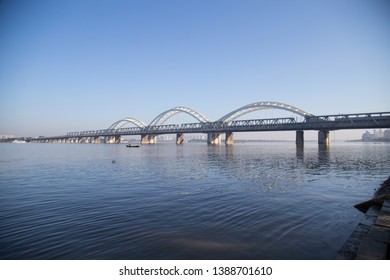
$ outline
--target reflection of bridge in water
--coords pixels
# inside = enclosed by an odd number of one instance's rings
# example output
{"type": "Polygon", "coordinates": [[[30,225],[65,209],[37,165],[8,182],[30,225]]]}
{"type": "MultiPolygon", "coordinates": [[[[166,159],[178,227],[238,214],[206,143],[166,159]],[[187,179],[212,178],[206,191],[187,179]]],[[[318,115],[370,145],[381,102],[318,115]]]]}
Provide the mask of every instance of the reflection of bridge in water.
{"type": "Polygon", "coordinates": [[[225,115],[216,121],[213,121],[204,115],[188,107],[175,107],[160,114],[148,125],[143,122],[132,117],[128,117],[115,122],[109,128],[105,129],[75,132],[70,132],[64,135],[32,139],[31,142],[37,142],[50,143],[54,142],[61,143],[99,143],[103,142],[110,143],[120,143],[121,136],[140,135],[142,144],[155,144],[157,135],[170,134],[176,134],[176,143],[180,144],[184,143],[184,133],[203,133],[207,134],[207,143],[216,145],[220,144],[221,134],[226,134],[225,141],[226,144],[233,144],[233,132],[240,132],[267,131],[296,131],[296,143],[303,146],[305,130],[318,130],[318,144],[329,144],[329,131],[345,129],[367,129],[390,128],[390,112],[349,114],[327,115],[318,116],[288,104],[277,102],[255,102],[239,108],[225,115]],[[301,117],[301,122],[293,117],[265,119],[237,120],[239,117],[252,112],[266,109],[277,109],[290,112],[301,117]],[[194,123],[174,124],[165,124],[168,119],[180,113],[185,113],[195,118],[198,122],[194,123]],[[128,124],[132,124],[134,127],[123,127],[128,124]]]}

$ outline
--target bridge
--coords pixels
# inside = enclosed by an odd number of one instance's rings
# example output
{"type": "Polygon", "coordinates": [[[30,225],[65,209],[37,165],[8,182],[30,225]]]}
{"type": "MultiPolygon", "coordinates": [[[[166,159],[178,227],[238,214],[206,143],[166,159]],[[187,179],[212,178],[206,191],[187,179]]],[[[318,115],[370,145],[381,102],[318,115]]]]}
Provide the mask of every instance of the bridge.
{"type": "Polygon", "coordinates": [[[176,144],[184,144],[184,134],[191,133],[202,133],[207,134],[207,140],[208,144],[217,145],[221,143],[221,134],[226,134],[225,140],[225,144],[229,145],[234,143],[233,134],[235,132],[274,131],[296,131],[296,145],[303,145],[304,141],[304,131],[309,130],[314,130],[318,131],[318,143],[328,145],[330,140],[329,137],[329,131],[346,129],[369,129],[390,128],[390,112],[361,113],[351,114],[325,115],[314,115],[294,106],[285,103],[266,101],[260,102],[252,103],[239,108],[223,116],[219,120],[213,121],[203,114],[191,108],[181,106],[175,107],[163,112],[153,119],[148,125],[138,119],[131,117],[127,117],[117,121],[106,129],[93,130],[73,132],[69,132],[65,135],[35,138],[30,142],[49,143],[99,143],[103,142],[108,143],[119,143],[122,136],[136,135],[141,136],[140,144],[155,144],[157,141],[157,136],[165,134],[176,134],[176,144]],[[268,109],[275,109],[287,111],[302,117],[302,122],[293,117],[262,119],[236,120],[244,115],[255,111],[268,109]],[[198,122],[179,124],[165,124],[168,119],[180,113],[185,113],[195,118],[198,122]],[[123,127],[129,124],[135,125],[132,127],[123,127]]]}

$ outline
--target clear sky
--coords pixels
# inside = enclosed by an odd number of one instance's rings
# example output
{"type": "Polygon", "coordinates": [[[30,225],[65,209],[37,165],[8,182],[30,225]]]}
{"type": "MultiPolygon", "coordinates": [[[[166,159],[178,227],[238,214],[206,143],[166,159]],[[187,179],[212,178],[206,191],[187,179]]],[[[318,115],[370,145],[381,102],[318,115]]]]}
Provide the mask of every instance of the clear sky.
{"type": "MultiPolygon", "coordinates": [[[[72,131],[106,128],[119,119],[130,116],[148,123],[161,112],[179,105],[192,107],[214,120],[239,107],[256,101],[277,101],[292,104],[314,114],[330,114],[390,111],[390,2],[385,0],[301,0],[206,0],[125,0],[69,0],[65,1],[41,0],[2,0],[0,4],[0,134],[11,134],[19,136],[57,135],[72,131]]],[[[246,118],[255,118],[248,114],[246,118]]]]}

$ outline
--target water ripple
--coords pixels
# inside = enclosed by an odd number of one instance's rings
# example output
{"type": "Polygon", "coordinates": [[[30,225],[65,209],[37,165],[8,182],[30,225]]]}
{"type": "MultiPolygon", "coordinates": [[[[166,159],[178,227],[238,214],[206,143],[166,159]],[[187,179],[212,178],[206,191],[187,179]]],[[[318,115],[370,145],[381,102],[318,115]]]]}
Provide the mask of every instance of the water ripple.
{"type": "Polygon", "coordinates": [[[390,172],[390,145],[342,145],[323,150],[316,145],[306,145],[303,150],[296,150],[294,145],[286,144],[236,145],[229,147],[212,147],[194,144],[181,146],[165,145],[144,146],[130,151],[121,145],[52,145],[48,144],[24,145],[0,145],[0,218],[0,259],[295,259],[327,259],[331,258],[359,220],[361,215],[353,209],[352,205],[372,195],[373,190],[390,172]]]}

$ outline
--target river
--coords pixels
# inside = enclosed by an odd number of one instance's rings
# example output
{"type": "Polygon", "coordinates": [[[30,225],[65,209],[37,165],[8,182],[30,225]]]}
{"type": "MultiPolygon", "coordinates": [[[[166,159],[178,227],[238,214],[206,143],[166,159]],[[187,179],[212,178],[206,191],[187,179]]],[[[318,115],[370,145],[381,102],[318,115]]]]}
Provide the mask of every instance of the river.
{"type": "Polygon", "coordinates": [[[129,149],[123,144],[0,144],[0,259],[237,259],[332,259],[363,216],[353,205],[372,197],[374,191],[390,174],[390,145],[385,143],[347,143],[337,142],[324,149],[313,143],[306,143],[303,149],[297,149],[294,143],[237,143],[231,146],[209,146],[204,143],[188,143],[178,146],[172,143],[162,143],[129,149]]]}

